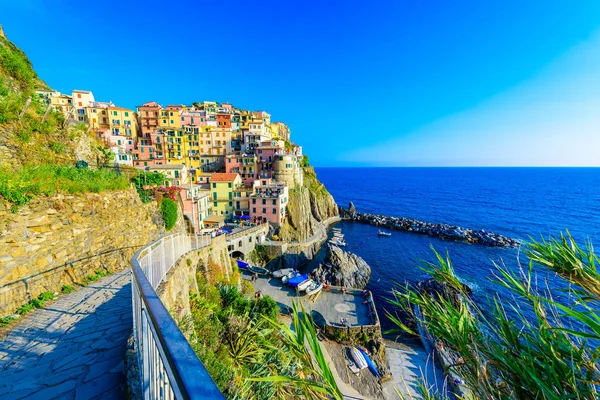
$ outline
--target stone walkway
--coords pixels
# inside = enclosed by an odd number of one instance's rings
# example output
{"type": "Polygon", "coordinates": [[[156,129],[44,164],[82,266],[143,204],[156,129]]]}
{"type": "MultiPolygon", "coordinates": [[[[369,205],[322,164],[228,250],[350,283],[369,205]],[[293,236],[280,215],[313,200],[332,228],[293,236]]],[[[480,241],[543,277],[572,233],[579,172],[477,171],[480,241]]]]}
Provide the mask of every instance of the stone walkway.
{"type": "Polygon", "coordinates": [[[124,399],[126,395],[126,386],[124,362],[127,341],[132,329],[130,273],[128,269],[104,278],[72,293],[61,296],[46,308],[37,310],[19,322],[5,338],[0,340],[0,398],[37,400],[64,399],[124,399]]]}

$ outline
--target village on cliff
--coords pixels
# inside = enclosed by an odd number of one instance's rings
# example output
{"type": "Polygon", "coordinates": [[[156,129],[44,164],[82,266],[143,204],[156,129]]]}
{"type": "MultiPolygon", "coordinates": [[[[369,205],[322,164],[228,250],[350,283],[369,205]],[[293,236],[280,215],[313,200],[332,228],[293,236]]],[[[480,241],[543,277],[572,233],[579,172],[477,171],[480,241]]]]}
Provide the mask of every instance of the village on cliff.
{"type": "Polygon", "coordinates": [[[301,147],[290,142],[290,128],[284,122],[273,122],[266,111],[249,111],[236,108],[231,104],[208,101],[191,105],[168,105],[164,107],[155,102],[148,102],[138,106],[136,111],[116,106],[111,102],[96,102],[92,91],[74,90],[68,95],[52,90],[36,90],[40,100],[61,112],[72,124],[85,123],[114,155],[112,159],[115,165],[135,167],[148,173],[164,174],[164,185],[180,189],[186,218],[192,221],[193,230],[198,233],[204,229],[215,229],[230,221],[269,222],[278,226],[285,218],[288,190],[303,183],[302,166],[307,163],[301,147]]]}

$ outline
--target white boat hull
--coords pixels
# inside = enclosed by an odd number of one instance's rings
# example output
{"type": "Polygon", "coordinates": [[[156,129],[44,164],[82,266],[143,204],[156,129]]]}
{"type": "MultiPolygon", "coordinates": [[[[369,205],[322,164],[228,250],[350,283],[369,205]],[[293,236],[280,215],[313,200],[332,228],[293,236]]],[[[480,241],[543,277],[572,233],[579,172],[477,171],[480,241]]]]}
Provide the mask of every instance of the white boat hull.
{"type": "Polygon", "coordinates": [[[323,287],[323,285],[322,283],[314,282],[313,280],[313,284],[306,289],[306,295],[313,295],[321,291],[323,287]]]}
{"type": "Polygon", "coordinates": [[[368,367],[367,363],[364,357],[359,350],[355,348],[350,349],[352,357],[357,368],[360,370],[364,369],[368,367]]]}
{"type": "Polygon", "coordinates": [[[298,286],[297,287],[299,291],[303,291],[307,289],[310,285],[312,281],[313,280],[308,279],[298,284],[298,286]]]}

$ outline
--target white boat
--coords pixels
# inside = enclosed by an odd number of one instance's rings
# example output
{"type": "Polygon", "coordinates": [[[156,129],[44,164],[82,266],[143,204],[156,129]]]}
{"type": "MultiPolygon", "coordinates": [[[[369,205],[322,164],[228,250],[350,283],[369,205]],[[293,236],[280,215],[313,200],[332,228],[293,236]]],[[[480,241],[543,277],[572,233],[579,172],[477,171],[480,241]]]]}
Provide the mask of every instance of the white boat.
{"type": "Polygon", "coordinates": [[[286,269],[281,269],[273,272],[272,275],[273,277],[278,278],[283,278],[283,277],[288,275],[291,273],[297,272],[295,269],[291,268],[284,268],[286,269]]]}
{"type": "Polygon", "coordinates": [[[334,236],[332,237],[337,238],[343,239],[344,238],[344,234],[340,233],[334,233],[334,236]]]}
{"type": "Polygon", "coordinates": [[[379,230],[377,234],[379,236],[391,236],[391,233],[379,230]]]}
{"type": "Polygon", "coordinates": [[[330,229],[334,232],[341,232],[341,228],[332,228],[330,229]]]}
{"type": "Polygon", "coordinates": [[[297,285],[298,291],[303,291],[305,290],[311,285],[312,281],[311,279],[306,279],[306,280],[297,285]]]}
{"type": "Polygon", "coordinates": [[[368,367],[367,363],[364,357],[360,351],[356,348],[354,347],[350,349],[350,351],[356,367],[360,370],[364,369],[368,367]]]}
{"type": "Polygon", "coordinates": [[[309,286],[306,290],[306,295],[312,295],[317,293],[321,291],[323,287],[323,283],[318,282],[313,280],[309,286]]]}
{"type": "Polygon", "coordinates": [[[299,274],[298,271],[294,270],[285,275],[281,278],[283,283],[287,283],[289,279],[294,277],[298,275],[299,274]]]}
{"type": "Polygon", "coordinates": [[[330,240],[329,239],[329,243],[337,246],[344,247],[346,246],[346,244],[345,242],[341,240],[337,240],[334,238],[330,240]]]}

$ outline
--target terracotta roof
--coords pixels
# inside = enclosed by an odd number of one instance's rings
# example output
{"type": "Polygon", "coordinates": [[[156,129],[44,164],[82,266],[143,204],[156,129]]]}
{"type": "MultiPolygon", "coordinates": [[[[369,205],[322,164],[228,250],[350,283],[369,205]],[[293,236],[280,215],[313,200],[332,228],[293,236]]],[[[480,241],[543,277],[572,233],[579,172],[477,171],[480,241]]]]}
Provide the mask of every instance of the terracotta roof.
{"type": "Polygon", "coordinates": [[[238,175],[239,174],[233,173],[213,173],[210,177],[210,181],[213,182],[230,182],[235,180],[238,175]]]}

